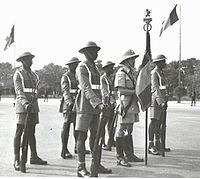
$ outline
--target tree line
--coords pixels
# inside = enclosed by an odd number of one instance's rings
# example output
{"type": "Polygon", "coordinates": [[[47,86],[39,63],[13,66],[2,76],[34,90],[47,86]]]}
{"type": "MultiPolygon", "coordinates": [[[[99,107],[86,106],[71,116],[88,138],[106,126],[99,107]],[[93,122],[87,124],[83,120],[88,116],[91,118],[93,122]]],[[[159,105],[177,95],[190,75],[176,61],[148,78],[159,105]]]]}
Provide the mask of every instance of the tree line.
{"type": "MultiPolygon", "coordinates": [[[[179,61],[173,61],[167,64],[167,66],[164,70],[166,79],[168,86],[168,91],[170,98],[186,96],[190,97],[192,90],[196,89],[197,97],[200,97],[200,61],[195,58],[191,58],[189,59],[181,61],[180,70],[180,87],[179,84],[179,61]]],[[[63,73],[65,72],[66,68],[52,63],[50,63],[42,68],[42,69],[34,71],[39,75],[40,82],[39,85],[39,96],[42,97],[47,90],[48,94],[54,97],[58,97],[61,93],[60,81],[63,73]]],[[[5,94],[14,94],[13,79],[13,75],[16,69],[13,68],[11,64],[7,62],[8,63],[0,63],[0,93],[5,94]]]]}

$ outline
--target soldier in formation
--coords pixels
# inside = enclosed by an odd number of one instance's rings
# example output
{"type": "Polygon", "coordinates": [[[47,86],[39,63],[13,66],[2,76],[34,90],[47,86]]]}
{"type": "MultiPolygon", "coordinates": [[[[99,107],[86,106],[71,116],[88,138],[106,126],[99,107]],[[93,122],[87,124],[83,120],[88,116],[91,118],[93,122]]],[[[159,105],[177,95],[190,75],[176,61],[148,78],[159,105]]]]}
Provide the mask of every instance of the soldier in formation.
{"type": "MultiPolygon", "coordinates": [[[[112,74],[113,76],[114,70],[114,65],[116,64],[110,61],[107,61],[102,67],[102,68],[104,72],[101,76],[100,81],[101,81],[101,85],[102,101],[105,106],[107,106],[104,116],[106,119],[107,133],[109,134],[110,131],[113,126],[112,127],[112,122],[114,113],[114,109],[116,102],[114,90],[114,80],[112,74]]],[[[104,127],[102,136],[103,140],[102,142],[103,144],[102,148],[105,150],[111,151],[111,148],[114,144],[114,136],[109,136],[111,141],[106,145],[105,139],[105,135],[106,131],[104,127]]]]}
{"type": "Polygon", "coordinates": [[[132,139],[133,125],[134,123],[139,122],[139,117],[138,113],[139,113],[138,99],[135,93],[136,78],[135,63],[136,58],[138,57],[133,50],[128,50],[123,56],[121,62],[120,61],[121,66],[118,70],[116,74],[115,81],[115,89],[116,87],[118,92],[117,109],[118,113],[117,117],[116,140],[117,163],[119,165],[127,167],[129,167],[132,165],[128,162],[143,162],[143,159],[138,158],[134,153],[133,138],[132,139]]]}
{"type": "MultiPolygon", "coordinates": [[[[78,132],[77,151],[78,149],[78,163],[77,176],[82,177],[89,176],[90,174],[86,168],[85,157],[85,142],[87,138],[87,134],[88,128],[90,131],[90,137],[89,141],[90,149],[93,153],[94,144],[98,126],[99,114],[104,109],[104,105],[101,100],[100,81],[100,75],[98,70],[94,62],[97,58],[100,47],[96,45],[96,43],[90,41],[85,46],[78,51],[85,56],[85,60],[80,63],[79,64],[76,70],[76,75],[78,80],[79,86],[79,90],[76,101],[76,110],[77,114],[76,121],[76,129],[78,132]]],[[[111,173],[112,171],[106,168],[99,163],[98,169],[98,173],[111,173]]]]}
{"type": "Polygon", "coordinates": [[[17,126],[14,138],[14,166],[15,170],[20,171],[24,173],[26,172],[27,154],[27,145],[22,150],[21,159],[20,156],[20,149],[22,134],[23,134],[23,140],[28,137],[28,143],[31,149],[31,153],[30,164],[47,165],[47,161],[42,160],[37,154],[36,147],[36,143],[35,130],[36,126],[39,122],[39,115],[38,117],[39,110],[37,94],[39,80],[37,75],[31,70],[32,60],[35,56],[28,52],[25,52],[15,60],[22,63],[22,67],[18,68],[15,73],[13,78],[15,91],[16,95],[16,110],[17,126]],[[28,133],[23,133],[25,127],[28,133]]]}
{"type": "Polygon", "coordinates": [[[61,138],[62,146],[61,157],[64,159],[68,158],[72,158],[72,154],[69,152],[68,147],[68,142],[70,127],[71,123],[73,123],[74,127],[74,131],[73,131],[75,142],[75,146],[74,150],[76,153],[77,149],[76,147],[77,141],[77,133],[75,130],[76,113],[73,109],[78,89],[78,84],[75,75],[75,71],[79,62],[80,62],[78,58],[74,57],[73,57],[65,64],[67,67],[67,72],[64,73],[61,79],[61,86],[62,94],[63,96],[61,101],[60,108],[59,112],[63,113],[64,122],[63,125],[61,133],[61,138]]]}
{"type": "Polygon", "coordinates": [[[166,84],[165,77],[163,71],[163,70],[166,66],[166,57],[163,55],[159,55],[152,61],[155,65],[155,68],[152,70],[151,75],[151,85],[152,101],[150,109],[150,117],[151,121],[149,125],[149,146],[148,151],[149,153],[154,155],[158,155],[161,148],[161,126],[163,118],[163,110],[167,109],[166,96],[166,84]]]}

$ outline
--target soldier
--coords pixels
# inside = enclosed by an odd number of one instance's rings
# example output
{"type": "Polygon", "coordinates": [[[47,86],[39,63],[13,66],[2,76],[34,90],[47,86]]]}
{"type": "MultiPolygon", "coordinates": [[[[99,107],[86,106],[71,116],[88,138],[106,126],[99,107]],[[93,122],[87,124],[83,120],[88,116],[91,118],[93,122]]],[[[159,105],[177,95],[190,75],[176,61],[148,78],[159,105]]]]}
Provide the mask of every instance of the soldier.
{"type": "MultiPolygon", "coordinates": [[[[88,128],[90,131],[90,136],[89,143],[91,152],[94,146],[95,138],[98,126],[99,114],[100,111],[103,111],[104,107],[101,100],[100,83],[100,75],[98,70],[94,62],[97,58],[100,48],[94,42],[90,41],[87,45],[78,51],[84,55],[86,59],[77,66],[76,73],[77,77],[80,88],[76,100],[76,109],[77,113],[76,122],[76,129],[78,132],[77,151],[78,149],[78,166],[77,175],[80,177],[85,177],[90,175],[86,168],[85,161],[85,142],[87,138],[87,134],[88,128]]],[[[106,168],[99,164],[98,169],[98,173],[111,173],[112,171],[106,168]]]]}
{"type": "Polygon", "coordinates": [[[160,135],[162,119],[162,111],[167,107],[166,104],[165,95],[166,97],[166,83],[163,71],[163,68],[167,67],[166,66],[166,57],[163,55],[158,55],[152,62],[156,65],[154,69],[152,70],[151,75],[151,87],[152,99],[152,103],[150,109],[150,115],[151,121],[149,127],[149,146],[148,151],[150,154],[157,155],[159,154],[160,145],[160,140],[161,136],[160,135]],[[154,143],[154,137],[155,139],[155,146],[154,143]]]}
{"type": "Polygon", "coordinates": [[[121,63],[120,61],[121,66],[118,70],[115,77],[115,87],[118,91],[118,95],[117,106],[116,108],[118,112],[117,126],[116,131],[116,144],[117,160],[117,164],[122,166],[129,167],[131,166],[129,162],[143,162],[143,159],[138,158],[134,153],[133,141],[132,136],[133,129],[133,125],[135,122],[139,122],[139,117],[138,113],[139,113],[138,99],[135,93],[136,78],[135,63],[135,59],[140,55],[136,55],[134,51],[132,50],[128,50],[123,56],[121,63]]]}
{"type": "MultiPolygon", "coordinates": [[[[78,58],[74,57],[73,57],[65,64],[67,68],[67,72],[64,73],[61,79],[61,87],[63,95],[60,106],[60,108],[59,112],[63,113],[64,121],[61,133],[61,138],[62,146],[61,157],[64,159],[68,158],[72,158],[72,154],[69,151],[67,145],[68,145],[68,141],[70,128],[71,123],[73,123],[74,127],[74,131],[73,131],[75,142],[74,153],[77,153],[77,133],[75,130],[76,113],[73,109],[73,108],[75,101],[76,96],[78,91],[78,83],[75,76],[75,72],[78,64],[80,62],[78,58]]],[[[87,150],[86,149],[86,153],[88,154],[91,152],[87,150]]]]}
{"type": "MultiPolygon", "coordinates": [[[[114,83],[112,74],[114,73],[114,65],[116,64],[110,61],[107,61],[102,67],[102,68],[104,72],[100,79],[101,83],[101,87],[102,99],[103,104],[107,106],[105,115],[104,116],[106,117],[107,129],[108,134],[111,126],[112,127],[111,125],[114,112],[114,106],[116,103],[115,97],[114,94],[114,83]]],[[[105,129],[103,129],[103,135],[102,133],[103,142],[102,140],[103,146],[101,147],[105,150],[111,151],[111,146],[107,146],[105,143],[105,129]]],[[[111,138],[112,142],[110,143],[114,144],[114,138],[111,138]]]]}
{"type": "Polygon", "coordinates": [[[75,71],[79,62],[80,62],[78,58],[74,57],[68,61],[65,65],[67,65],[68,69],[67,72],[64,73],[61,79],[61,88],[63,95],[61,102],[60,108],[60,112],[63,113],[64,121],[61,133],[62,149],[61,153],[61,157],[64,159],[68,158],[72,158],[72,154],[69,151],[67,145],[68,145],[68,141],[70,128],[70,124],[73,123],[74,127],[74,133],[73,131],[75,142],[75,146],[74,150],[76,150],[77,134],[77,133],[75,130],[75,125],[76,115],[75,111],[72,111],[74,105],[75,99],[78,89],[78,85],[77,81],[75,77],[75,71]]]}
{"type": "Polygon", "coordinates": [[[16,94],[16,109],[17,127],[14,139],[14,166],[15,170],[20,170],[25,173],[26,172],[26,168],[27,156],[24,156],[23,151],[22,153],[21,162],[20,159],[20,148],[21,138],[23,131],[27,114],[28,113],[30,112],[29,118],[30,118],[28,126],[27,124],[28,136],[28,143],[30,147],[31,151],[31,153],[30,164],[47,165],[47,161],[45,161],[38,157],[36,150],[36,146],[35,129],[37,123],[38,125],[39,121],[39,115],[38,117],[39,109],[37,97],[37,90],[39,80],[37,75],[31,70],[32,60],[35,56],[28,52],[25,52],[15,60],[18,61],[22,63],[22,67],[16,70],[16,71],[13,78],[14,82],[14,86],[16,94]],[[33,101],[30,100],[33,99],[33,101]]]}

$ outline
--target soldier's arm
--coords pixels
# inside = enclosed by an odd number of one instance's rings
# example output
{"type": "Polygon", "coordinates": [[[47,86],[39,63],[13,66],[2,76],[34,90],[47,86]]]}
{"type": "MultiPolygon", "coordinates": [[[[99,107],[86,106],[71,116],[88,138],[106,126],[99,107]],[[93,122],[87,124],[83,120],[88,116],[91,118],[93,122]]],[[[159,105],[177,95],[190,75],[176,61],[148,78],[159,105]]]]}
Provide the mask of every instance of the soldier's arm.
{"type": "Polygon", "coordinates": [[[85,98],[89,101],[93,108],[96,108],[99,104],[103,103],[101,101],[96,95],[93,90],[89,81],[89,75],[85,66],[83,65],[79,65],[76,70],[76,75],[78,82],[80,86],[81,91],[84,93],[85,98]]]}
{"type": "Polygon", "coordinates": [[[100,81],[100,85],[102,97],[102,100],[103,104],[108,104],[110,92],[108,90],[108,85],[107,87],[108,83],[107,85],[105,78],[102,76],[101,75],[100,81]]]}
{"type": "Polygon", "coordinates": [[[159,88],[159,81],[157,73],[152,73],[151,77],[151,81],[153,92],[154,93],[155,93],[156,98],[156,102],[160,105],[165,102],[165,101],[162,96],[159,88]]]}
{"type": "Polygon", "coordinates": [[[23,90],[22,80],[20,76],[19,72],[16,71],[13,77],[14,86],[16,95],[16,98],[20,101],[23,106],[26,106],[24,105],[29,104],[29,102],[25,95],[25,94],[23,90]]]}
{"type": "Polygon", "coordinates": [[[64,100],[68,105],[68,103],[72,103],[72,99],[70,93],[70,87],[69,82],[67,76],[63,75],[61,79],[61,88],[63,95],[64,100]]]}

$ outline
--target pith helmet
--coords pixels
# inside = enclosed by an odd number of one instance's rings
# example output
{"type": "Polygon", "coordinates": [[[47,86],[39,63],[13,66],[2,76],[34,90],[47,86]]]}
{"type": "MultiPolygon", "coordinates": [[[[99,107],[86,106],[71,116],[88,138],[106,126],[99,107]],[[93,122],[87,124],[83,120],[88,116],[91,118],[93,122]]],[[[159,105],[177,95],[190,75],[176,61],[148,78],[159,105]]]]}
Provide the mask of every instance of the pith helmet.
{"type": "Polygon", "coordinates": [[[98,46],[97,45],[95,42],[91,41],[90,41],[88,42],[87,42],[86,46],[80,49],[79,52],[82,53],[83,53],[84,50],[88,48],[95,48],[98,52],[101,48],[98,46]]]}
{"type": "Polygon", "coordinates": [[[120,64],[126,60],[130,58],[135,57],[135,59],[140,55],[136,55],[134,51],[131,49],[127,51],[126,51],[122,57],[122,59],[120,63],[120,64]]]}
{"type": "Polygon", "coordinates": [[[65,65],[68,65],[74,63],[79,63],[81,61],[76,57],[72,57],[70,60],[69,59],[65,65]]]}
{"type": "Polygon", "coordinates": [[[33,58],[36,56],[34,55],[29,52],[25,52],[17,58],[16,61],[21,61],[21,60],[26,58],[24,57],[28,57],[29,56],[33,58]]]}
{"type": "Polygon", "coordinates": [[[105,65],[104,63],[102,67],[104,69],[106,67],[113,65],[114,66],[116,64],[111,61],[107,61],[106,63],[105,61],[105,65]]]}
{"type": "Polygon", "coordinates": [[[155,63],[157,62],[166,60],[166,57],[164,55],[160,54],[154,59],[153,60],[152,62],[155,63]]]}

